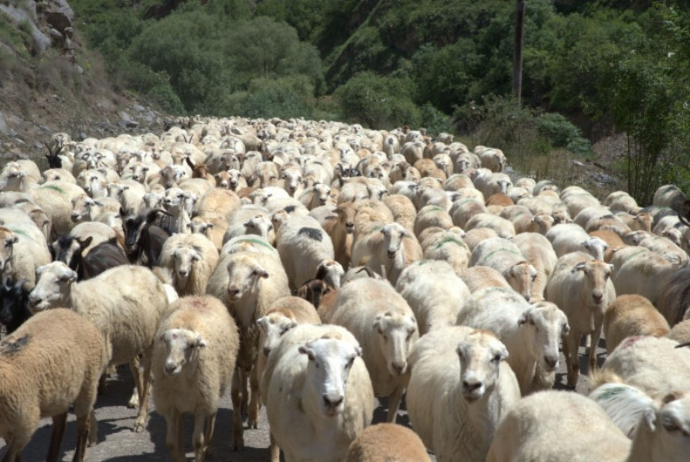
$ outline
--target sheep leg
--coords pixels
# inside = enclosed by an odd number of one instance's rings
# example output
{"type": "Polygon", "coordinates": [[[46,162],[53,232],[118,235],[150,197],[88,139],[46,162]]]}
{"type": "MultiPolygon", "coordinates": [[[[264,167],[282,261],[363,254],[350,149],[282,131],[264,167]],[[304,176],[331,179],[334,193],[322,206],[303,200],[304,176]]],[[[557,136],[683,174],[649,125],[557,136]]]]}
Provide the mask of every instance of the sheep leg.
{"type": "Polygon", "coordinates": [[[253,367],[250,376],[250,380],[251,398],[249,402],[248,411],[248,428],[258,429],[259,401],[259,381],[258,376],[257,367],[253,367]]]}
{"type": "Polygon", "coordinates": [[[598,370],[598,366],[597,361],[596,352],[601,334],[601,327],[600,327],[591,333],[591,343],[589,351],[589,373],[590,377],[594,371],[598,370]]]}
{"type": "Polygon", "coordinates": [[[22,448],[26,445],[28,441],[23,441],[23,444],[18,441],[16,437],[8,437],[5,442],[9,445],[6,453],[1,462],[21,462],[21,456],[20,452],[22,448]]]}
{"type": "Polygon", "coordinates": [[[183,424],[182,415],[176,411],[172,411],[171,414],[165,416],[166,420],[166,444],[171,453],[173,460],[177,461],[184,460],[184,454],[181,454],[182,448],[182,440],[181,436],[183,424]]]}
{"type": "Polygon", "coordinates": [[[205,450],[207,445],[207,441],[205,438],[205,434],[204,430],[205,424],[206,419],[204,413],[196,412],[194,421],[193,440],[193,444],[195,456],[195,462],[203,462],[205,457],[205,450]]]}
{"type": "Polygon", "coordinates": [[[135,389],[128,403],[127,408],[135,408],[139,407],[139,404],[142,397],[143,387],[141,372],[141,364],[138,354],[129,364],[135,383],[135,389]]]}
{"type": "Polygon", "coordinates": [[[401,386],[396,388],[389,398],[389,406],[387,420],[388,423],[395,423],[400,405],[402,395],[405,389],[401,386]]]}
{"type": "Polygon", "coordinates": [[[98,425],[97,420],[95,416],[95,411],[92,409],[90,413],[90,424],[89,439],[88,446],[91,447],[97,445],[98,441],[98,425]]]}
{"type": "Polygon", "coordinates": [[[244,378],[240,368],[236,368],[233,377],[231,391],[231,396],[233,411],[233,422],[232,447],[233,451],[237,451],[242,450],[244,446],[243,435],[243,429],[241,411],[242,404],[241,387],[241,380],[244,378]]]}
{"type": "Polygon", "coordinates": [[[50,444],[47,458],[47,462],[57,462],[64,433],[66,424],[67,413],[63,413],[52,417],[53,425],[50,444]]]}
{"type": "Polygon", "coordinates": [[[207,419],[206,428],[206,437],[205,435],[206,444],[205,453],[207,458],[211,458],[211,444],[212,444],[217,414],[218,413],[214,413],[210,415],[207,419]]]}
{"type": "Polygon", "coordinates": [[[270,439],[270,452],[271,462],[280,462],[280,448],[275,441],[275,440],[272,433],[269,433],[270,439]]]}
{"type": "Polygon", "coordinates": [[[564,352],[568,350],[568,356],[566,357],[567,365],[567,386],[573,389],[575,388],[579,374],[579,349],[578,351],[581,335],[574,335],[571,333],[566,339],[563,344],[564,348],[564,352]]]}
{"type": "Polygon", "coordinates": [[[87,444],[89,440],[89,436],[91,431],[92,416],[91,415],[93,411],[77,417],[76,428],[77,426],[77,446],[73,458],[73,462],[83,462],[85,457],[87,444]]]}
{"type": "Polygon", "coordinates": [[[144,360],[143,385],[141,398],[140,396],[139,410],[133,430],[138,433],[144,430],[148,414],[149,400],[149,395],[151,383],[151,357],[152,351],[150,350],[145,353],[144,360]]]}

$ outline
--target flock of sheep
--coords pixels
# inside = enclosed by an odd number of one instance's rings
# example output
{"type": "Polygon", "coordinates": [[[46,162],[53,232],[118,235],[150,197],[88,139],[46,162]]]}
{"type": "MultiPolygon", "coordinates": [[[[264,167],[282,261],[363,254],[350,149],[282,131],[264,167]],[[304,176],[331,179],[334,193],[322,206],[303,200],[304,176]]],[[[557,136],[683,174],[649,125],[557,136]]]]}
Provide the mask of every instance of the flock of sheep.
{"type": "Polygon", "coordinates": [[[43,417],[53,418],[53,434],[47,460],[58,460],[68,410],[74,406],[78,437],[74,461],[83,461],[88,446],[98,442],[93,411],[101,381],[113,366],[130,363],[136,386],[128,405],[139,409],[133,431],[146,429],[150,396],[166,422],[166,442],[174,461],[185,461],[182,414],[194,414],[193,446],[196,462],[207,457],[221,395],[230,386],[233,409],[232,449],[242,450],[244,427],[271,426],[271,462],[278,462],[281,449],[287,461],[422,461],[430,449],[439,461],[601,461],[687,462],[690,458],[690,348],[690,287],[688,202],[675,186],[660,187],[651,206],[641,208],[626,192],[613,192],[603,203],[582,188],[507,176],[501,150],[477,145],[472,151],[445,133],[436,137],[405,127],[388,132],[324,121],[180,118],[162,134],[75,141],[62,132],[47,142],[49,169],[42,172],[32,160],[7,162],[0,175],[0,321],[8,333],[0,342],[0,434],[9,445],[3,461],[16,461],[43,417]],[[587,371],[595,389],[588,397],[571,391],[553,391],[562,343],[569,387],[575,388],[580,370],[578,349],[585,338],[591,344],[587,371]],[[387,398],[389,423],[370,426],[376,397],[387,398]],[[395,423],[403,396],[413,431],[395,423]],[[600,370],[595,352],[603,332],[608,355],[600,370]],[[266,407],[268,423],[258,422],[261,405],[266,407]]]}

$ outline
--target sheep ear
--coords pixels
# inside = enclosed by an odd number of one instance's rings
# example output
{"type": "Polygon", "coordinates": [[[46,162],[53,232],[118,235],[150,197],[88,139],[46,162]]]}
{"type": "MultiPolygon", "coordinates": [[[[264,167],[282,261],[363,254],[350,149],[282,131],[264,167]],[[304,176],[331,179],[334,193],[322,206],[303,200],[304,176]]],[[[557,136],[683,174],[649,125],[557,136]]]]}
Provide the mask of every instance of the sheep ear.
{"type": "Polygon", "coordinates": [[[256,321],[259,326],[265,330],[266,328],[267,321],[268,321],[266,316],[260,318],[256,321]]]}
{"type": "Polygon", "coordinates": [[[504,361],[508,359],[509,357],[509,353],[507,349],[504,345],[501,345],[501,348],[499,353],[501,358],[501,361],[504,361]]]}
{"type": "Polygon", "coordinates": [[[262,278],[268,278],[269,276],[268,272],[262,267],[260,266],[256,266],[258,267],[254,270],[257,275],[262,278]]]}
{"type": "Polygon", "coordinates": [[[305,345],[303,345],[298,348],[299,353],[307,355],[310,360],[314,360],[315,359],[315,355],[313,351],[309,346],[305,345]]]}
{"type": "Polygon", "coordinates": [[[517,321],[518,326],[521,326],[529,322],[529,311],[524,311],[520,316],[518,319],[518,323],[517,321]]]}
{"type": "Polygon", "coordinates": [[[574,273],[577,271],[583,271],[586,264],[586,262],[580,262],[573,268],[572,273],[574,273]]]}
{"type": "Polygon", "coordinates": [[[77,280],[78,276],[76,272],[71,270],[70,270],[65,274],[68,279],[70,282],[74,282],[77,280]]]}
{"type": "Polygon", "coordinates": [[[645,410],[643,417],[643,421],[649,430],[649,431],[654,432],[656,428],[656,410],[653,408],[649,408],[645,410]]]}
{"type": "Polygon", "coordinates": [[[570,332],[570,328],[569,324],[566,323],[562,329],[561,335],[568,335],[570,332]]]}
{"type": "Polygon", "coordinates": [[[380,314],[376,316],[374,321],[372,325],[377,331],[380,335],[381,334],[383,333],[381,323],[383,316],[384,315],[380,314]]]}
{"type": "Polygon", "coordinates": [[[93,240],[93,236],[89,236],[86,238],[78,241],[82,249],[88,248],[87,247],[91,244],[93,240]]]}
{"type": "Polygon", "coordinates": [[[610,270],[613,271],[614,271],[614,267],[615,268],[613,264],[610,264],[608,265],[610,270]]]}
{"type": "Polygon", "coordinates": [[[205,348],[207,345],[206,341],[199,335],[196,340],[196,347],[201,348],[205,348]]]}
{"type": "Polygon", "coordinates": [[[10,239],[8,243],[11,244],[16,244],[18,242],[18,238],[16,235],[14,236],[10,239]]]}
{"type": "Polygon", "coordinates": [[[362,348],[360,346],[356,346],[358,347],[355,347],[355,353],[357,357],[361,357],[362,355],[362,348]]]}
{"type": "Polygon", "coordinates": [[[207,229],[212,229],[214,228],[214,224],[212,223],[207,223],[206,226],[207,229]]]}

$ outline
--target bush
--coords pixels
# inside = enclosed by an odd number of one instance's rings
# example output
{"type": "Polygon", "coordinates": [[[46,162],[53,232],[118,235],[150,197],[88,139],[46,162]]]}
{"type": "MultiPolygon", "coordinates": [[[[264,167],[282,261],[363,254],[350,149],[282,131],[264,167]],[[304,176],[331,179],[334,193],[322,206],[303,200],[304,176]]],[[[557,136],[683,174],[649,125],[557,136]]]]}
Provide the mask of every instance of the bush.
{"type": "Polygon", "coordinates": [[[363,72],[355,76],[334,92],[334,96],[340,105],[344,117],[352,121],[361,123],[369,127],[384,128],[391,128],[402,125],[419,126],[421,115],[419,110],[412,100],[414,89],[413,83],[409,79],[379,76],[371,72],[363,72]]]}
{"type": "Polygon", "coordinates": [[[585,155],[591,154],[591,146],[588,140],[582,137],[581,130],[560,114],[554,113],[545,113],[536,118],[537,129],[540,135],[547,139],[553,148],[565,148],[575,153],[585,155]]]}

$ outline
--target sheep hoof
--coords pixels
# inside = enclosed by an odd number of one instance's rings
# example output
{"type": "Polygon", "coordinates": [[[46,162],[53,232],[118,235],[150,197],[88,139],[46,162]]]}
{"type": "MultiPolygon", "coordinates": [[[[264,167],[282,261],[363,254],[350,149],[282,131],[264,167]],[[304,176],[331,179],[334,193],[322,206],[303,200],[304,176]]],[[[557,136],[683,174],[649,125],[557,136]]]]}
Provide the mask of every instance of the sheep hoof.
{"type": "Polygon", "coordinates": [[[238,451],[242,451],[244,449],[244,445],[243,438],[238,438],[240,439],[234,440],[232,446],[232,450],[236,452],[238,451]]]}
{"type": "Polygon", "coordinates": [[[134,423],[133,430],[135,433],[139,433],[143,432],[145,425],[145,423],[137,420],[138,421],[134,423]]]}
{"type": "Polygon", "coordinates": [[[139,401],[138,396],[135,395],[131,397],[131,398],[127,405],[128,408],[133,409],[138,408],[139,406],[139,401]]]}

